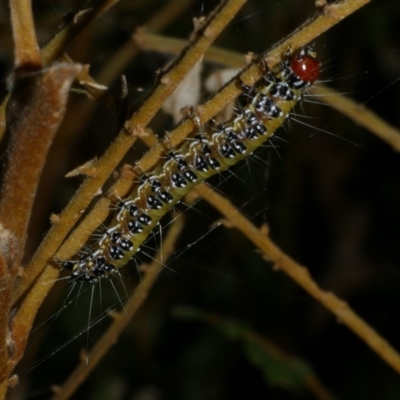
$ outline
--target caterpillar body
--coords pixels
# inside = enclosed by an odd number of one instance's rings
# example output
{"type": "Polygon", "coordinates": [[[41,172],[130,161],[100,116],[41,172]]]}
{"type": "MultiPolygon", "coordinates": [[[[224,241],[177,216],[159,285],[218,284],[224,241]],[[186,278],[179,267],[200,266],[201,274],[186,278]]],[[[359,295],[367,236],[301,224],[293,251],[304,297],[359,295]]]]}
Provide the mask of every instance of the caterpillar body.
{"type": "Polygon", "coordinates": [[[163,216],[193,188],[208,178],[227,169],[250,154],[272,136],[290,114],[291,110],[302,97],[304,90],[313,84],[318,77],[320,66],[315,53],[311,47],[307,47],[292,55],[287,51],[282,61],[276,68],[266,72],[259,82],[249,87],[240,81],[241,88],[248,98],[240,113],[216,129],[206,126],[199,130],[195,136],[185,141],[180,148],[169,152],[167,160],[159,163],[151,174],[142,177],[142,184],[133,191],[129,197],[118,205],[118,211],[108,228],[90,252],[71,260],[57,261],[60,266],[71,271],[71,280],[95,283],[101,278],[107,277],[125,265],[136,253],[163,216]]]}

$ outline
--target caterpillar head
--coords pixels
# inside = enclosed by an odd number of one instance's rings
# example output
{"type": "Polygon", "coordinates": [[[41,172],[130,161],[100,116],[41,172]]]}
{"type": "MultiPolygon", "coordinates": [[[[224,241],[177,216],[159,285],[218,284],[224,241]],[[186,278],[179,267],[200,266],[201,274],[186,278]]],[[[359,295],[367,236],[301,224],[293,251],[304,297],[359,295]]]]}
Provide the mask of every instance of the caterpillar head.
{"type": "Polygon", "coordinates": [[[298,53],[291,57],[290,63],[290,67],[293,73],[304,82],[310,85],[314,83],[317,79],[319,75],[320,71],[320,64],[317,58],[316,53],[311,46],[307,46],[309,47],[302,48],[298,53]]]}

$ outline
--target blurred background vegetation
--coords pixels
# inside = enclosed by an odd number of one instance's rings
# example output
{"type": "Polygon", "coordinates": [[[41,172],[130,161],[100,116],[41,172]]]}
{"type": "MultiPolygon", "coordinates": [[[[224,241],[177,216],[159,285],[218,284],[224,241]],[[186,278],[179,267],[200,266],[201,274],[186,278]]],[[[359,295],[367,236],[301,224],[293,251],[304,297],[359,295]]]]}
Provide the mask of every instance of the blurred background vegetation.
{"type": "MultiPolygon", "coordinates": [[[[164,270],[146,302],[129,327],[73,398],[92,399],[301,399],[315,398],[307,388],[305,379],[311,368],[328,390],[339,399],[398,399],[400,391],[400,378],[357,338],[284,275],[275,271],[254,251],[254,247],[238,232],[221,227],[209,229],[220,216],[204,202],[198,202],[193,208],[179,207],[185,214],[186,226],[172,260],[164,270]],[[294,373],[291,365],[276,358],[267,350],[257,361],[242,330],[265,337],[285,352],[302,361],[294,373]]],[[[293,120],[279,133],[272,145],[261,150],[248,162],[234,167],[233,172],[216,177],[210,182],[229,198],[257,225],[268,223],[272,237],[283,250],[308,268],[318,283],[348,302],[368,322],[400,350],[400,326],[398,315],[400,300],[400,188],[400,157],[393,149],[372,134],[326,106],[304,102],[298,109],[297,121],[308,123],[311,128],[293,120]]],[[[331,87],[369,107],[394,126],[400,126],[400,31],[398,27],[400,8],[396,0],[384,0],[369,4],[318,39],[315,44],[323,66],[322,79],[331,87]]],[[[94,343],[110,322],[107,316],[86,333],[91,290],[74,291],[73,300],[53,321],[47,319],[58,311],[66,297],[68,286],[63,280],[53,290],[42,308],[25,358],[19,369],[21,382],[10,398],[49,398],[52,384],[61,384],[78,362],[80,349],[94,343]],[[32,370],[33,363],[54,352],[51,356],[32,370]]],[[[30,258],[49,226],[49,214],[60,212],[81,182],[81,177],[65,179],[64,174],[93,157],[100,156],[118,131],[118,116],[103,105],[92,102],[80,92],[73,92],[65,119],[47,162],[31,223],[26,259],[30,258]]],[[[223,48],[242,53],[264,51],[291,32],[314,12],[313,0],[250,0],[215,44],[223,48]]],[[[75,61],[90,65],[91,74],[95,77],[104,73],[117,52],[137,29],[156,14],[167,1],[122,1],[81,35],[70,47],[69,54],[75,61]]],[[[124,70],[130,90],[128,109],[135,110],[154,83],[157,71],[170,59],[170,55],[151,52],[139,52],[124,70]]],[[[66,12],[82,3],[65,0],[36,0],[33,5],[39,42],[43,44],[49,40],[66,12]]],[[[184,12],[161,32],[166,35],[186,39],[192,30],[192,19],[209,13],[218,1],[187,1],[184,12]]],[[[0,57],[1,91],[4,98],[12,63],[12,42],[7,5],[0,5],[0,57]]],[[[103,281],[101,296],[95,291],[91,319],[98,317],[110,307],[121,308],[113,288],[103,281]]],[[[134,262],[122,270],[126,292],[132,292],[140,279],[134,262]]],[[[173,125],[171,118],[160,113],[151,126],[160,136],[173,125]]],[[[125,160],[131,164],[145,152],[145,146],[138,143],[125,160]]],[[[204,64],[204,75],[221,66],[204,64]]],[[[161,245],[158,237],[149,243],[149,248],[161,245]]],[[[116,283],[119,296],[125,298],[124,288],[116,283]]],[[[256,354],[263,354],[263,350],[253,343],[256,354]]]]}

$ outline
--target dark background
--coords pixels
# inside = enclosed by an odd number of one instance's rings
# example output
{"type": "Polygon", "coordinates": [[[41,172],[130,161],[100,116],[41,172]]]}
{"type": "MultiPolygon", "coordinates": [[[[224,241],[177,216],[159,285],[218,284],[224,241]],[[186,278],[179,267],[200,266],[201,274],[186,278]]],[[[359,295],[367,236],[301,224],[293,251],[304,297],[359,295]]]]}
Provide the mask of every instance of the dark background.
{"type": "MultiPolygon", "coordinates": [[[[339,399],[398,399],[400,391],[400,378],[359,339],[281,272],[274,272],[240,233],[221,227],[210,231],[210,226],[220,215],[202,201],[189,210],[183,206],[187,223],[172,260],[160,276],[147,301],[119,340],[75,395],[75,399],[282,399],[313,398],[307,390],[298,392],[288,389],[288,385],[274,385],[265,381],[262,370],[251,363],[240,340],[230,340],[211,324],[172,316],[177,306],[190,306],[248,323],[258,334],[266,337],[288,353],[310,363],[325,386],[339,399]]],[[[272,239],[300,264],[306,265],[320,286],[345,300],[396,348],[400,349],[399,305],[400,301],[400,206],[400,157],[390,146],[347,118],[324,105],[303,103],[298,109],[298,120],[312,126],[308,128],[293,120],[281,130],[271,146],[261,149],[252,159],[233,168],[234,173],[216,177],[210,182],[229,198],[256,224],[269,223],[272,239]]],[[[330,86],[372,109],[390,124],[399,127],[400,77],[400,7],[397,0],[384,0],[371,3],[317,39],[316,47],[323,66],[322,79],[330,86]]],[[[37,330],[30,342],[28,354],[18,370],[21,381],[12,398],[50,398],[50,385],[62,383],[78,362],[80,349],[94,343],[111,321],[107,316],[86,333],[91,290],[75,291],[70,297],[73,301],[54,320],[46,320],[59,310],[68,290],[67,283],[61,283],[51,292],[38,317],[37,330]],[[52,352],[57,352],[32,370],[34,363],[52,352]]],[[[80,178],[64,179],[65,173],[86,161],[101,154],[118,131],[118,120],[112,112],[100,104],[88,121],[81,122],[81,111],[89,99],[73,92],[65,122],[53,147],[44,174],[31,226],[26,261],[31,256],[48,228],[50,214],[60,212],[80,183],[80,178]]],[[[298,27],[313,11],[313,0],[251,0],[215,43],[219,46],[242,53],[263,51],[298,27]]],[[[94,77],[132,33],[155,13],[164,2],[149,0],[145,2],[123,1],[100,19],[70,47],[69,54],[77,61],[90,64],[94,77]]],[[[144,53],[137,56],[124,72],[132,89],[130,109],[137,107],[155,81],[155,72],[169,59],[166,54],[144,53]],[[134,92],[134,86],[145,88],[142,94],[134,92]]],[[[33,3],[40,44],[46,43],[73,2],[41,0],[33,3]]],[[[201,1],[187,6],[187,12],[162,33],[186,39],[192,30],[192,17],[209,13],[216,1],[201,1]]],[[[4,93],[12,61],[12,45],[7,7],[1,6],[0,63],[4,93]]],[[[105,281],[102,285],[102,303],[96,289],[91,318],[96,318],[109,307],[121,308],[115,292],[105,281]]],[[[135,263],[122,269],[126,291],[132,293],[139,280],[135,263]]],[[[160,135],[172,126],[172,121],[161,113],[151,126],[160,135]]],[[[126,160],[132,163],[144,153],[145,147],[138,144],[126,160]]],[[[116,282],[119,297],[124,298],[124,289],[116,282]]],[[[205,74],[219,67],[205,64],[205,74]]],[[[157,238],[148,247],[160,246],[157,238]]]]}

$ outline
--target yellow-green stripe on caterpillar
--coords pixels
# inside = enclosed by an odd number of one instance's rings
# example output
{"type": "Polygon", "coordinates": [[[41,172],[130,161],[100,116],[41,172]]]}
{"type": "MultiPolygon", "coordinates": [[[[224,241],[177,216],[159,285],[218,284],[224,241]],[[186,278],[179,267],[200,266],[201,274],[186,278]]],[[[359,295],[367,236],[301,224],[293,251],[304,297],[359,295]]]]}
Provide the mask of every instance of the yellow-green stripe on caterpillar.
{"type": "Polygon", "coordinates": [[[163,216],[191,190],[197,185],[212,176],[227,169],[250,154],[272,136],[290,114],[291,110],[302,97],[304,89],[312,85],[319,76],[320,66],[315,53],[309,46],[292,55],[287,52],[282,62],[274,69],[265,73],[264,78],[254,85],[248,86],[240,82],[242,89],[247,95],[248,101],[242,108],[242,112],[216,129],[206,125],[196,136],[185,141],[180,148],[170,152],[166,161],[160,162],[152,173],[142,177],[143,183],[132,192],[130,196],[119,204],[117,213],[110,225],[91,251],[71,260],[57,261],[60,266],[71,271],[71,278],[76,281],[95,283],[101,278],[109,275],[125,265],[136,253],[163,216]]]}

